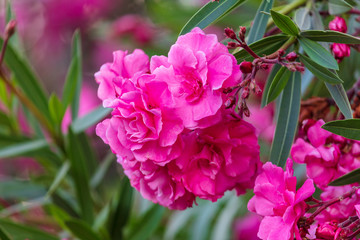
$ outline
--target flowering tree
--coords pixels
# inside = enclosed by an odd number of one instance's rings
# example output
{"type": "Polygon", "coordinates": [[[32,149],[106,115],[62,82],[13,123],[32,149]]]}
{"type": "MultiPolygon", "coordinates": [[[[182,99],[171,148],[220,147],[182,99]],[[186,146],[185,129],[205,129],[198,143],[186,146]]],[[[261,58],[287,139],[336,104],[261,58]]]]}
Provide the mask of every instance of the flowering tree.
{"type": "Polygon", "coordinates": [[[115,6],[111,1],[59,1],[49,0],[36,3],[0,2],[0,20],[5,31],[0,40],[0,172],[4,176],[0,188],[0,238],[18,240],[79,239],[83,240],[142,239],[252,239],[275,240],[328,239],[341,240],[360,239],[360,126],[359,55],[360,37],[359,2],[352,0],[307,1],[303,0],[282,1],[266,0],[250,2],[239,0],[200,1],[193,6],[184,7],[179,1],[146,1],[146,8],[158,26],[133,13],[101,24],[115,6]],[[44,77],[65,78],[49,97],[33,67],[44,77]],[[72,38],[71,62],[65,74],[60,74],[69,36],[77,28],[72,38]],[[41,23],[33,24],[44,33],[30,31],[26,23],[37,18],[40,12],[45,13],[41,23]],[[116,41],[128,34],[134,40],[129,44],[116,41]],[[178,33],[177,40],[172,40],[172,34],[164,38],[165,30],[178,33]],[[220,34],[216,34],[219,22],[227,27],[220,34]],[[23,53],[31,40],[35,50],[23,53]],[[179,10],[182,26],[181,31],[175,15],[179,10]],[[103,39],[95,39],[98,32],[108,36],[103,39]],[[187,17],[191,8],[201,8],[187,17]],[[246,11],[253,12],[255,17],[246,16],[246,11]],[[88,70],[94,77],[86,80],[88,70]],[[54,58],[44,62],[41,56],[54,58]],[[98,94],[91,88],[96,85],[98,94]]]}

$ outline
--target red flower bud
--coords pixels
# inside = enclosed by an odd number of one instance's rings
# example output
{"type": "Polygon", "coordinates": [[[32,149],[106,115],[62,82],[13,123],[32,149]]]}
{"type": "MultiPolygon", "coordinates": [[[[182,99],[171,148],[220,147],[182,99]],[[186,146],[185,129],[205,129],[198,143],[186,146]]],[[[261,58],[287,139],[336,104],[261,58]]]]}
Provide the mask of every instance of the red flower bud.
{"type": "Polygon", "coordinates": [[[281,49],[279,50],[278,51],[278,56],[283,56],[285,53],[286,52],[282,49],[281,49]]]}
{"type": "Polygon", "coordinates": [[[242,73],[247,74],[252,72],[252,67],[253,69],[252,62],[247,62],[245,61],[240,64],[240,69],[242,73]]]}
{"type": "Polygon", "coordinates": [[[15,32],[16,24],[17,26],[17,21],[15,20],[10,20],[6,26],[5,31],[5,36],[8,38],[12,36],[15,32]]]}
{"type": "Polygon", "coordinates": [[[329,29],[335,31],[337,31],[345,33],[347,32],[347,27],[346,22],[343,18],[336,16],[335,19],[329,22],[329,29]]]}
{"type": "Polygon", "coordinates": [[[335,222],[326,222],[320,225],[319,225],[316,231],[316,236],[317,238],[330,240],[334,239],[335,233],[336,235],[336,231],[338,228],[337,223],[335,222]]]}
{"type": "Polygon", "coordinates": [[[286,57],[286,60],[290,61],[291,62],[292,62],[296,60],[298,56],[295,52],[293,52],[289,53],[286,57]]]}
{"type": "Polygon", "coordinates": [[[230,108],[235,105],[236,101],[236,98],[234,96],[230,96],[224,103],[224,105],[226,109],[230,108]]]}
{"type": "Polygon", "coordinates": [[[341,60],[345,57],[351,56],[350,55],[350,47],[346,44],[335,43],[330,46],[330,47],[336,59],[341,60]]]}
{"type": "Polygon", "coordinates": [[[236,39],[236,35],[234,31],[230,28],[225,28],[225,31],[224,29],[226,37],[234,40],[236,39]]]}
{"type": "Polygon", "coordinates": [[[237,46],[239,45],[234,42],[228,42],[227,48],[229,49],[233,49],[237,47],[239,47],[237,46]]]}

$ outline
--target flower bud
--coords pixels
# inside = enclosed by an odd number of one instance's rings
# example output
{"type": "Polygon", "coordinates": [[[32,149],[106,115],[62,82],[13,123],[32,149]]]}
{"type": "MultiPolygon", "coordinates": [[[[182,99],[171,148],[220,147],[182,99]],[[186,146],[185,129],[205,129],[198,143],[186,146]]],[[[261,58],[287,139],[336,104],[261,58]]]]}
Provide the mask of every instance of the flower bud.
{"type": "Polygon", "coordinates": [[[347,27],[346,22],[343,18],[336,16],[335,19],[329,22],[329,29],[335,31],[337,31],[345,33],[347,32],[347,27]]]}
{"type": "Polygon", "coordinates": [[[240,64],[240,69],[242,73],[247,74],[252,72],[252,67],[253,69],[252,62],[247,62],[245,61],[240,64]]]}
{"type": "Polygon", "coordinates": [[[287,60],[290,62],[292,62],[296,60],[298,56],[295,52],[293,52],[289,53],[286,57],[286,61],[287,60]]]}
{"type": "Polygon", "coordinates": [[[6,26],[5,31],[5,36],[8,38],[12,36],[15,32],[16,24],[17,26],[17,21],[15,20],[10,20],[6,26]]]}
{"type": "Polygon", "coordinates": [[[337,222],[331,221],[333,222],[326,222],[318,226],[318,227],[316,230],[316,237],[320,239],[323,239],[330,240],[334,239],[337,229],[338,229],[337,222]]]}
{"type": "Polygon", "coordinates": [[[225,28],[225,31],[224,29],[226,37],[234,40],[236,39],[236,35],[234,31],[230,28],[225,28]]]}
{"type": "Polygon", "coordinates": [[[233,96],[229,96],[231,97],[228,97],[226,101],[225,100],[224,105],[226,109],[230,108],[235,105],[236,101],[236,98],[233,96]]]}
{"type": "Polygon", "coordinates": [[[330,47],[336,59],[341,60],[345,57],[351,56],[350,55],[350,46],[349,46],[346,44],[335,43],[330,46],[330,47]]]}
{"type": "Polygon", "coordinates": [[[279,50],[278,51],[278,56],[280,56],[280,57],[284,55],[285,53],[286,52],[282,49],[281,49],[279,50]]]}
{"type": "Polygon", "coordinates": [[[239,45],[234,42],[228,42],[227,47],[229,49],[233,49],[237,47],[239,47],[237,46],[239,45]]]}
{"type": "Polygon", "coordinates": [[[249,94],[249,88],[247,87],[246,86],[243,90],[241,97],[243,99],[244,99],[248,98],[249,94]]]}

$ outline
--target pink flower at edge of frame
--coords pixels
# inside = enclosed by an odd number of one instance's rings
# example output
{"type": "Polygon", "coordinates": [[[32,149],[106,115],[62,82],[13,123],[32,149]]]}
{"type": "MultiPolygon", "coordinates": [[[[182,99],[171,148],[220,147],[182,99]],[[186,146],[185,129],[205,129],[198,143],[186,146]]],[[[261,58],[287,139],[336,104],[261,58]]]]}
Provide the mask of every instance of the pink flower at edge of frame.
{"type": "Polygon", "coordinates": [[[276,166],[269,162],[263,166],[263,172],[256,178],[254,192],[255,196],[248,202],[248,209],[264,217],[260,225],[258,237],[265,240],[289,240],[295,235],[297,240],[301,239],[298,227],[297,226],[297,221],[305,214],[306,208],[306,204],[304,200],[311,196],[315,191],[312,180],[310,179],[306,180],[302,187],[296,191],[296,177],[293,177],[292,160],[288,159],[285,173],[281,168],[276,166]]]}

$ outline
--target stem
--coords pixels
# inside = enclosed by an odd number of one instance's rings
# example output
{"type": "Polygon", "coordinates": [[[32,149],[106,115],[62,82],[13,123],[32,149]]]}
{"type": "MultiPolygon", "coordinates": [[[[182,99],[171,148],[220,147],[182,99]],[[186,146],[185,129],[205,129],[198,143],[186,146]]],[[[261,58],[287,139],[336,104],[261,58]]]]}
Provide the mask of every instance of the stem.
{"type": "MultiPolygon", "coordinates": [[[[279,11],[278,12],[285,15],[292,11],[293,10],[305,4],[306,4],[307,1],[305,0],[299,0],[295,1],[285,6],[284,7],[284,8],[279,11]]],[[[271,26],[274,22],[273,19],[271,19],[268,21],[267,28],[271,26]]]]}
{"type": "Polygon", "coordinates": [[[352,239],[358,235],[359,233],[360,235],[360,228],[358,229],[350,235],[346,237],[348,238],[347,239],[351,240],[352,239]]]}
{"type": "Polygon", "coordinates": [[[339,227],[343,228],[347,226],[357,220],[359,218],[356,216],[350,216],[349,218],[340,224],[339,223],[339,227]]]}
{"type": "Polygon", "coordinates": [[[319,208],[313,213],[312,214],[308,219],[312,220],[319,214],[328,207],[334,204],[352,196],[352,195],[356,193],[356,192],[360,187],[352,187],[354,188],[350,191],[346,193],[339,197],[333,199],[326,202],[319,208]]]}
{"type": "Polygon", "coordinates": [[[278,50],[272,54],[267,56],[266,58],[271,59],[277,58],[278,56],[278,52],[279,51],[282,50],[286,51],[296,40],[296,37],[292,37],[288,39],[278,50]]]}

